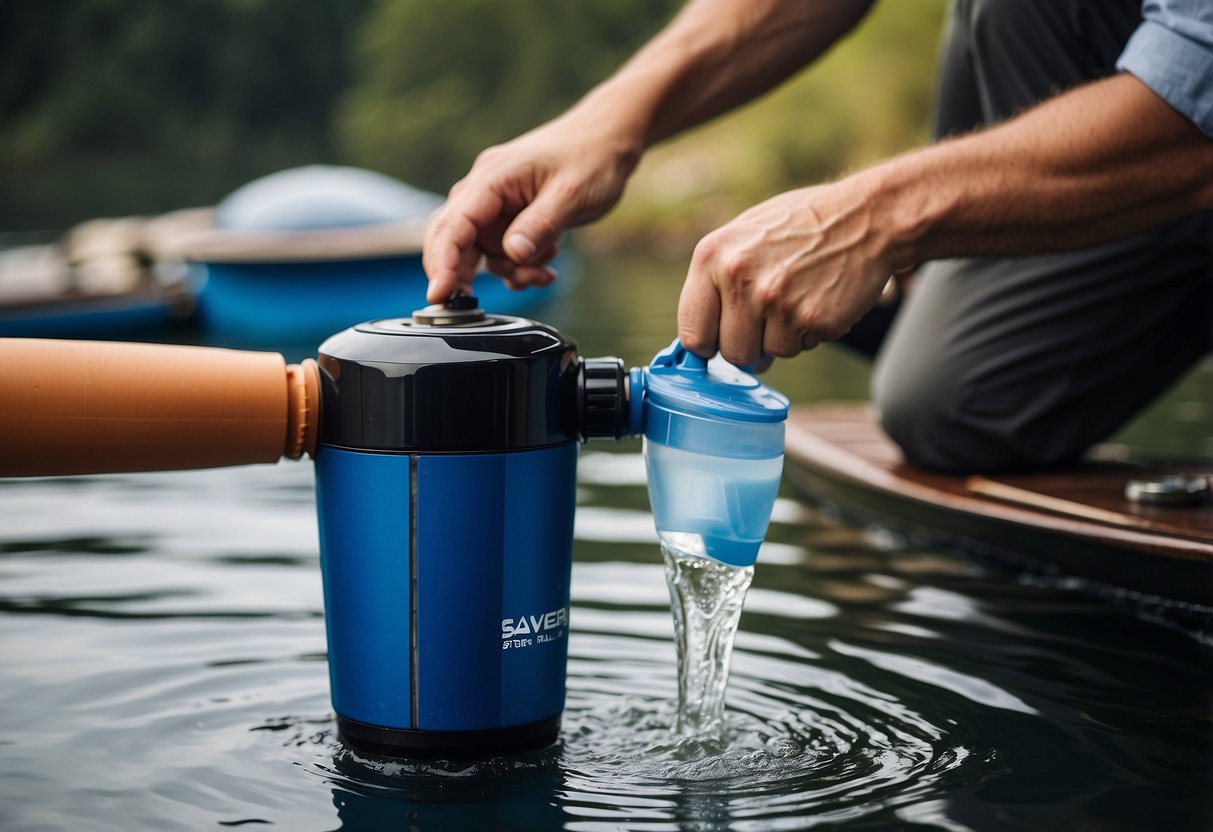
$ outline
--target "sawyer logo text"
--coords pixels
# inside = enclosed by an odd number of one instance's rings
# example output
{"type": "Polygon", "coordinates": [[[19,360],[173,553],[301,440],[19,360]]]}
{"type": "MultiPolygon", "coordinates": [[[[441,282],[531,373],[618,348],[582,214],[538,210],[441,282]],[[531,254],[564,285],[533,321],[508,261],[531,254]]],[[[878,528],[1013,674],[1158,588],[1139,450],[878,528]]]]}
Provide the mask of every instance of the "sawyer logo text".
{"type": "MultiPolygon", "coordinates": [[[[562,607],[536,615],[527,615],[516,618],[504,618],[501,622],[501,637],[503,641],[516,641],[525,636],[533,636],[538,643],[552,640],[562,633],[556,632],[567,626],[568,618],[568,607],[562,607]]],[[[527,637],[524,641],[532,641],[527,637]]]]}

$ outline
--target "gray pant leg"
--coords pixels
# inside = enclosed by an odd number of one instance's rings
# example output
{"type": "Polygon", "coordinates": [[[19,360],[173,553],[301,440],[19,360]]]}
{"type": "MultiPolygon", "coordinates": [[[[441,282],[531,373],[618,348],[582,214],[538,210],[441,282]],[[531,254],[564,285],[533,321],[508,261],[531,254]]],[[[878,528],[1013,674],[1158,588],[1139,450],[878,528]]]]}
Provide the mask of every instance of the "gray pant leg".
{"type": "Polygon", "coordinates": [[[1141,0],[953,0],[941,47],[935,100],[934,133],[937,138],[1006,119],[1064,89],[1114,73],[1115,62],[1132,32],[1141,21],[1141,0]]]}
{"type": "MultiPolygon", "coordinates": [[[[872,396],[887,431],[916,465],[948,471],[1044,466],[1071,460],[1122,425],[1211,348],[1213,331],[1213,217],[1197,216],[1112,244],[1041,257],[943,261],[927,264],[883,341],[872,383],[872,396]]],[[[1140,18],[1138,0],[956,0],[941,54],[935,133],[941,136],[1006,118],[1068,86],[1111,73],[1117,55],[1140,18]]]]}
{"type": "Polygon", "coordinates": [[[970,471],[1051,465],[1072,460],[1095,442],[1105,438],[1157,396],[1210,348],[1210,323],[1213,319],[1213,260],[1208,243],[1213,223],[1199,217],[1117,243],[1055,256],[1014,259],[941,261],[928,264],[890,331],[873,376],[873,398],[886,430],[916,465],[939,470],[970,471]]]}
{"type": "MultiPolygon", "coordinates": [[[[1140,19],[1140,0],[953,0],[941,43],[932,130],[936,138],[971,130],[985,124],[1001,121],[1063,89],[1114,72],[1114,63],[1140,19]]],[[[875,357],[889,329],[894,310],[879,306],[839,340],[842,344],[871,358],[875,357]]]]}
{"type": "MultiPolygon", "coordinates": [[[[915,465],[943,470],[990,470],[1053,464],[1070,460],[1120,426],[1210,349],[1213,296],[1213,221],[1201,215],[1112,244],[1044,257],[943,261],[927,264],[883,343],[873,378],[873,398],[888,432],[915,465]]],[[[1060,0],[957,0],[942,54],[936,129],[940,135],[1003,119],[1065,87],[1108,73],[1137,19],[1136,1],[1060,0]]]]}

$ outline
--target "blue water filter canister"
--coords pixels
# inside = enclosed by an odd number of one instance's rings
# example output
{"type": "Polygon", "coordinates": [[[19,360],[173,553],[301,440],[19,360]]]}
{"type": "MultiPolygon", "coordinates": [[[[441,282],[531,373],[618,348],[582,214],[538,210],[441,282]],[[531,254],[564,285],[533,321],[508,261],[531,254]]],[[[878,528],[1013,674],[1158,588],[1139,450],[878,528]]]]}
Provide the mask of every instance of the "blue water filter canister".
{"type": "Polygon", "coordinates": [[[521,318],[485,314],[471,298],[458,298],[404,318],[365,322],[329,338],[319,349],[323,418],[316,460],[318,505],[331,689],[339,734],[349,746],[366,753],[403,757],[477,756],[542,747],[557,739],[565,695],[575,474],[579,440],[588,435],[624,435],[624,371],[618,359],[580,359],[574,344],[551,327],[521,318]]]}

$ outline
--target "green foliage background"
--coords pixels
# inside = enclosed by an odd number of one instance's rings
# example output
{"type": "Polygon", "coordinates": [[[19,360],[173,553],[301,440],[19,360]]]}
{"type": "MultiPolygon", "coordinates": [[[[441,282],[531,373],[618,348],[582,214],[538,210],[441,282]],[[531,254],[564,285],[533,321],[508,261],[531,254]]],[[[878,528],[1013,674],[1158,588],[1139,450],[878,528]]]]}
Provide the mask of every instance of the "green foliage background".
{"type": "MultiPolygon", "coordinates": [[[[92,216],[149,213],[214,202],[249,178],[306,162],[338,162],[371,167],[441,193],[463,173],[479,150],[550,118],[607,75],[677,10],[676,0],[443,0],[173,0],[0,0],[0,229],[59,228],[92,216]]],[[[674,249],[747,205],[790,186],[818,180],[925,140],[934,57],[945,0],[886,0],[823,61],[755,104],[654,150],[638,172],[620,209],[595,232],[601,241],[647,239],[674,249]]]]}
{"type": "Polygon", "coordinates": [[[357,60],[360,75],[337,109],[336,125],[343,147],[358,161],[434,191],[444,192],[485,146],[508,139],[561,112],[590,87],[607,76],[681,5],[673,0],[598,0],[572,3],[549,0],[445,0],[440,5],[424,0],[390,0],[375,4],[364,21],[357,60]]]}
{"type": "Polygon", "coordinates": [[[332,161],[341,157],[331,130],[333,106],[352,81],[355,34],[371,3],[363,0],[0,0],[0,229],[57,228],[91,217],[154,212],[213,202],[250,177],[310,161],[332,161]]]}

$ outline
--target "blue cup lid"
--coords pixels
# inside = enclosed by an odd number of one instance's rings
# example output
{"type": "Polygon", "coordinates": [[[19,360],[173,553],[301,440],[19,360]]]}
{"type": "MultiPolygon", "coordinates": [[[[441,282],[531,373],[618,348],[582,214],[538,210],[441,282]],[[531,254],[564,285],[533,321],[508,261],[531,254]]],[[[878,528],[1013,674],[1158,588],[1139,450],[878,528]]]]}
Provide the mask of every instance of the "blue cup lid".
{"type": "Polygon", "coordinates": [[[646,389],[649,402],[671,411],[713,420],[729,422],[774,423],[786,420],[790,401],[779,392],[765,386],[753,375],[729,363],[719,356],[706,360],[685,349],[676,339],[671,345],[656,355],[648,367],[646,389]]]}

